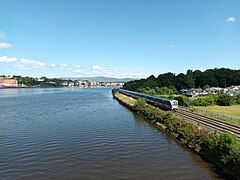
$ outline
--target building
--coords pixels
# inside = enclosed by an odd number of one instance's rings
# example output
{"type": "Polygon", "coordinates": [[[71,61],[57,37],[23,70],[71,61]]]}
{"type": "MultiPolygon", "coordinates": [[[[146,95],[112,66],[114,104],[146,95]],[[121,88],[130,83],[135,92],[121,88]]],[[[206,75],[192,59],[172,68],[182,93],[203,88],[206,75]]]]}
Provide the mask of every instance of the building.
{"type": "Polygon", "coordinates": [[[188,90],[184,89],[180,90],[182,93],[189,97],[194,97],[200,95],[206,95],[210,93],[207,91],[207,90],[199,88],[193,89],[195,88],[193,88],[188,90]]]}
{"type": "Polygon", "coordinates": [[[185,94],[186,96],[190,97],[194,97],[198,95],[197,91],[194,89],[190,89],[186,91],[185,94]]]}
{"type": "Polygon", "coordinates": [[[40,78],[36,78],[36,81],[41,82],[45,81],[46,77],[42,77],[40,78]]]}
{"type": "Polygon", "coordinates": [[[93,81],[90,82],[90,87],[95,87],[99,86],[99,82],[93,81]]]}
{"type": "Polygon", "coordinates": [[[88,87],[88,82],[86,81],[78,81],[79,85],[79,87],[88,87]]]}
{"type": "Polygon", "coordinates": [[[63,86],[68,86],[68,84],[69,86],[68,81],[64,81],[60,84],[63,86]]]}
{"type": "Polygon", "coordinates": [[[70,87],[74,87],[74,82],[69,82],[68,85],[70,87]]]}
{"type": "Polygon", "coordinates": [[[0,87],[3,87],[1,88],[6,87],[18,87],[18,80],[14,79],[10,79],[0,78],[0,87]]]}

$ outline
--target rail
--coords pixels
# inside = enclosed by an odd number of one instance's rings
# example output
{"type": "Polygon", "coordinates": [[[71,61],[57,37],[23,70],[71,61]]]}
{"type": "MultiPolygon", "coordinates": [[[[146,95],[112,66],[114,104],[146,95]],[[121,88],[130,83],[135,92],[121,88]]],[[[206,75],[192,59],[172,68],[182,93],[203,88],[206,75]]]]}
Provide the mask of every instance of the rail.
{"type": "MultiPolygon", "coordinates": [[[[230,132],[234,134],[240,139],[240,126],[236,124],[234,124],[217,119],[210,117],[201,115],[190,111],[182,108],[178,108],[180,109],[174,111],[175,114],[180,116],[184,118],[185,119],[195,122],[209,128],[215,129],[215,130],[223,132],[230,132]]],[[[121,92],[120,93],[124,94],[128,96],[130,96],[126,94],[121,92]]]]}
{"type": "Polygon", "coordinates": [[[174,112],[174,113],[184,118],[198,123],[203,125],[217,130],[223,132],[230,132],[236,134],[236,135],[240,140],[240,126],[235,124],[230,123],[216,119],[209,117],[194,113],[184,109],[179,109],[174,112]]]}

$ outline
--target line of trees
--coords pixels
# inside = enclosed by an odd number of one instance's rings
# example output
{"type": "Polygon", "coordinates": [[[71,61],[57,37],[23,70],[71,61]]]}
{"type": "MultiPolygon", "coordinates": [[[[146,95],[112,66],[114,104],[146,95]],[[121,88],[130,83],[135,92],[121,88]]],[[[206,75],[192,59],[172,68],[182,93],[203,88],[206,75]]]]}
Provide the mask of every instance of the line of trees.
{"type": "Polygon", "coordinates": [[[132,81],[129,82],[124,85],[124,88],[129,90],[138,91],[142,88],[170,87],[174,87],[178,90],[183,89],[197,88],[216,87],[222,87],[222,88],[231,86],[232,85],[240,85],[240,70],[236,70],[225,68],[216,68],[214,69],[208,69],[202,72],[203,71],[198,70],[192,71],[194,70],[187,70],[187,74],[181,73],[177,75],[176,75],[170,72],[162,74],[160,74],[157,78],[153,75],[145,79],[136,80],[132,81]]]}
{"type": "MultiPolygon", "coordinates": [[[[41,77],[40,79],[44,80],[42,81],[38,81],[37,78],[35,78],[27,76],[28,77],[18,76],[15,75],[11,77],[17,79],[19,84],[22,84],[26,86],[31,86],[29,87],[33,86],[48,87],[58,87],[63,85],[61,84],[65,81],[64,80],[57,78],[53,78],[41,77]]],[[[73,82],[72,80],[68,80],[68,82],[73,82]]]]}

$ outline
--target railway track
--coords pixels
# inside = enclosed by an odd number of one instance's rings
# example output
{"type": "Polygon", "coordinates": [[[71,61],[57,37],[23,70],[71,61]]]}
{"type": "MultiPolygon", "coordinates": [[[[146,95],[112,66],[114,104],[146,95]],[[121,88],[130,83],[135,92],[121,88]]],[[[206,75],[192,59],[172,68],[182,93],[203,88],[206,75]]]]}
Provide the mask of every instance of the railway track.
{"type": "MultiPolygon", "coordinates": [[[[238,125],[230,123],[220,120],[209,117],[194,113],[184,109],[180,108],[180,109],[174,111],[175,114],[180,116],[183,118],[199,124],[203,126],[204,127],[210,128],[218,131],[225,132],[230,132],[235,134],[238,138],[240,141],[240,125],[238,125]]],[[[121,92],[119,92],[125,95],[130,96],[136,99],[139,95],[140,93],[132,95],[128,93],[131,91],[127,91],[127,93],[121,92]]],[[[153,100],[151,98],[151,101],[148,98],[147,100],[151,102],[153,100]]],[[[145,99],[150,97],[146,96],[148,97],[144,97],[145,99]]],[[[142,97],[141,95],[140,97],[142,97]]]]}
{"type": "Polygon", "coordinates": [[[174,113],[184,118],[185,119],[193,121],[210,128],[215,129],[222,132],[229,132],[234,133],[240,140],[240,126],[235,124],[233,124],[216,119],[191,112],[187,110],[181,109],[179,109],[174,112],[174,113]]]}

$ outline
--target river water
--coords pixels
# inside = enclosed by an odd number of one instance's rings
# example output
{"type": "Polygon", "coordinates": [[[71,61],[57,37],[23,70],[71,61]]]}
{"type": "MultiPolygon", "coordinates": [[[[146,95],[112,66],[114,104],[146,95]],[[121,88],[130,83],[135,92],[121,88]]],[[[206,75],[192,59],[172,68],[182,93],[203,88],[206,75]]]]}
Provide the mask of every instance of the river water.
{"type": "Polygon", "coordinates": [[[109,88],[89,89],[80,89],[67,88],[63,89],[0,89],[0,179],[14,179],[18,178],[27,179],[47,179],[45,178],[66,179],[78,178],[85,179],[154,179],[215,179],[220,178],[211,168],[208,164],[203,161],[195,154],[188,151],[150,125],[141,117],[133,113],[113,99],[109,88]]]}

